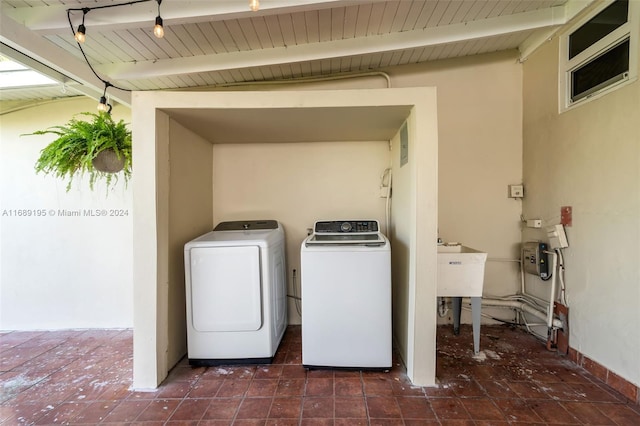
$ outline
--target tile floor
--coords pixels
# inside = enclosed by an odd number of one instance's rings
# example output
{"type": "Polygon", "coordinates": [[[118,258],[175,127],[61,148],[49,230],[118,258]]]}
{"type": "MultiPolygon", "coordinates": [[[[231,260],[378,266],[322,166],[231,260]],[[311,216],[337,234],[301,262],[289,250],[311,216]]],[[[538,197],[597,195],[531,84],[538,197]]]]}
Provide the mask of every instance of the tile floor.
{"type": "Polygon", "coordinates": [[[272,365],[192,368],[184,360],[171,372],[167,381],[154,392],[137,392],[130,390],[132,361],[132,334],[131,330],[109,331],[14,332],[0,334],[0,387],[0,423],[10,425],[30,424],[193,425],[457,425],[556,424],[640,425],[640,408],[576,365],[546,350],[543,344],[522,331],[503,326],[483,326],[480,355],[473,358],[470,327],[463,327],[460,336],[453,336],[450,327],[439,327],[437,374],[440,386],[427,388],[412,386],[406,379],[404,368],[399,364],[388,373],[316,370],[306,371],[301,365],[301,327],[290,326],[272,365]]]}

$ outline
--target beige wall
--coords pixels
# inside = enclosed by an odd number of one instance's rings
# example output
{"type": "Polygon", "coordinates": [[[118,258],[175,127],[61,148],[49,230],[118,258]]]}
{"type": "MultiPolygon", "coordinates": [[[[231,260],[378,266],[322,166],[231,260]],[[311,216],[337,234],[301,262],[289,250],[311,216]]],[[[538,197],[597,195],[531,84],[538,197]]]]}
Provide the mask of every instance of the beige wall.
{"type": "Polygon", "coordinates": [[[136,105],[144,106],[146,99],[138,100],[138,94],[133,93],[133,161],[136,165],[133,189],[134,224],[133,229],[134,329],[133,352],[133,383],[137,389],[156,388],[159,383],[158,378],[165,378],[168,371],[167,350],[169,344],[168,321],[168,251],[169,245],[168,230],[169,170],[169,136],[170,120],[167,114],[152,108],[136,107],[136,105]]]}
{"type": "Polygon", "coordinates": [[[412,215],[412,178],[409,166],[400,167],[399,151],[400,141],[399,131],[392,140],[392,163],[393,169],[392,212],[393,222],[389,236],[392,247],[392,291],[393,307],[392,314],[394,342],[399,349],[401,357],[406,363],[411,355],[413,344],[411,338],[414,328],[413,317],[415,313],[415,303],[409,283],[415,278],[415,272],[411,270],[412,228],[415,221],[415,215],[412,215]]]}
{"type": "MultiPolygon", "coordinates": [[[[380,197],[380,178],[385,168],[390,167],[390,156],[389,143],[385,141],[369,142],[346,142],[227,144],[216,144],[213,149],[214,167],[214,223],[231,220],[272,219],[280,221],[285,230],[286,240],[288,291],[293,296],[293,270],[297,270],[296,292],[300,295],[300,250],[302,241],[316,220],[361,219],[376,219],[384,226],[385,199],[380,197]]],[[[301,324],[292,299],[289,299],[289,323],[301,324]]]]}
{"type": "Polygon", "coordinates": [[[435,354],[436,328],[430,325],[436,323],[436,287],[430,284],[436,282],[437,268],[435,239],[437,235],[438,173],[438,140],[436,94],[436,88],[429,88],[428,96],[430,103],[415,108],[407,120],[408,152],[406,164],[401,159],[402,154],[400,135],[396,134],[392,141],[393,199],[391,221],[394,338],[407,368],[407,373],[414,383],[426,385],[435,385],[436,358],[435,354]]]}
{"type": "MultiPolygon", "coordinates": [[[[507,185],[520,183],[522,179],[522,94],[521,90],[522,68],[517,62],[517,52],[511,51],[393,68],[386,70],[390,75],[393,87],[432,86],[437,88],[438,143],[438,223],[439,235],[445,241],[456,241],[488,253],[485,275],[484,295],[503,295],[515,293],[519,286],[517,263],[510,261],[519,257],[521,201],[507,198],[507,185]]],[[[513,319],[510,311],[498,311],[492,313],[504,319],[513,319]]],[[[466,314],[463,320],[470,320],[466,314]]]]}
{"type": "MultiPolygon", "coordinates": [[[[557,37],[533,55],[524,63],[524,181],[525,185],[524,216],[543,219],[545,225],[560,223],[560,206],[573,206],[573,225],[566,228],[570,247],[565,249],[567,298],[570,308],[570,346],[635,384],[640,386],[640,372],[638,361],[640,350],[640,285],[640,133],[637,126],[640,121],[640,84],[636,82],[564,113],[558,114],[558,41],[557,37]]],[[[542,238],[532,230],[524,236],[528,239],[542,238]]]]}
{"type": "Polygon", "coordinates": [[[184,243],[213,229],[212,214],[213,181],[212,176],[212,145],[172,119],[169,124],[170,160],[169,173],[170,177],[169,208],[169,238],[170,242],[168,264],[169,268],[168,307],[168,365],[174,365],[186,354],[186,306],[184,280],[184,243]]]}
{"type": "MultiPolygon", "coordinates": [[[[99,182],[91,192],[87,178],[76,178],[70,190],[66,191],[67,181],[48,175],[35,173],[34,166],[43,148],[55,139],[55,135],[20,136],[53,126],[64,125],[78,113],[96,111],[96,101],[83,97],[38,103],[0,116],[0,329],[19,330],[86,328],[125,328],[133,325],[132,195],[131,184],[127,187],[122,179],[110,192],[99,182]],[[107,215],[96,216],[86,212],[103,212],[107,215]],[[73,212],[74,216],[67,216],[63,212],[73,212]]],[[[116,105],[112,114],[115,120],[131,121],[129,108],[116,105]]]]}
{"type": "Polygon", "coordinates": [[[134,94],[134,108],[137,118],[133,130],[134,143],[133,151],[137,174],[134,183],[134,230],[133,234],[134,250],[134,352],[133,379],[138,389],[155,388],[168,372],[186,353],[186,339],[183,246],[188,241],[212,228],[212,145],[171,119],[165,112],[151,108],[145,108],[134,94]],[[137,103],[143,107],[135,109],[137,103]]]}

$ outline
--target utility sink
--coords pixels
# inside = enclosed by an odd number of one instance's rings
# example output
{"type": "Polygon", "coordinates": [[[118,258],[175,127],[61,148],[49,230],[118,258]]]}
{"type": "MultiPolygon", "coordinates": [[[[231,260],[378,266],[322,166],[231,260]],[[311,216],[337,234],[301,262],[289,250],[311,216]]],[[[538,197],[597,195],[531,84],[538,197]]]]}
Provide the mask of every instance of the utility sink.
{"type": "Polygon", "coordinates": [[[481,297],[483,292],[484,272],[487,255],[487,253],[476,250],[460,244],[450,245],[438,245],[438,255],[437,296],[442,297],[481,297]]]}
{"type": "Polygon", "coordinates": [[[462,301],[462,297],[469,298],[472,308],[473,341],[474,353],[478,355],[480,343],[481,305],[482,298],[485,266],[487,253],[458,244],[438,245],[437,297],[452,297],[454,328],[454,334],[459,334],[462,301]]]}

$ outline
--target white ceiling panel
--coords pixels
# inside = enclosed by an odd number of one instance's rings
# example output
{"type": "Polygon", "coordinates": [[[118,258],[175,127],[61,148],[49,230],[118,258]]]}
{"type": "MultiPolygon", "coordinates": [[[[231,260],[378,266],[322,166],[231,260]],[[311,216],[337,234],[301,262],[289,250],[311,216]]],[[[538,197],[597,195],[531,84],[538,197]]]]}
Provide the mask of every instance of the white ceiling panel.
{"type": "MultiPolygon", "coordinates": [[[[592,0],[263,0],[259,12],[250,12],[247,0],[190,1],[164,0],[160,7],[165,29],[165,37],[159,40],[151,34],[158,4],[152,0],[133,5],[91,9],[100,6],[112,6],[125,2],[114,0],[3,0],[0,27],[1,54],[8,57],[15,50],[80,83],[83,93],[99,97],[105,88],[102,80],[119,87],[137,90],[154,90],[188,88],[359,72],[386,67],[517,48],[528,39],[562,25],[590,4],[592,0]],[[68,22],[68,8],[90,8],[85,17],[87,39],[82,48],[99,78],[87,66],[68,22]]],[[[1,89],[0,100],[52,98],[52,90],[39,89],[1,89]]],[[[131,94],[110,88],[108,93],[119,102],[128,104],[131,94]]],[[[82,20],[82,11],[69,12],[75,30],[82,20]]]]}
{"type": "Polygon", "coordinates": [[[165,110],[172,118],[188,128],[194,129],[204,138],[212,143],[240,143],[271,142],[286,143],[328,141],[382,141],[391,140],[408,116],[411,108],[407,106],[384,106],[378,107],[309,108],[232,109],[203,109],[199,108],[185,109],[170,108],[165,110]],[[283,125],[283,116],[289,124],[296,122],[296,126],[283,125]],[[252,126],[246,126],[247,116],[251,117],[252,126]]]}

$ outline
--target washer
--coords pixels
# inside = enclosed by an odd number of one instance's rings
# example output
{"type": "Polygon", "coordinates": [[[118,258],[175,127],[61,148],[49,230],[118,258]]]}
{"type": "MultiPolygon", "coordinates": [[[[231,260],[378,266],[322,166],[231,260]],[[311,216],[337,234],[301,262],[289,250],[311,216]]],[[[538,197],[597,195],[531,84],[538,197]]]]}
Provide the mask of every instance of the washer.
{"type": "Polygon", "coordinates": [[[198,366],[242,363],[271,363],[287,325],[285,247],[284,230],[276,220],[220,222],[214,230],[187,243],[184,248],[188,354],[189,364],[198,366]]]}
{"type": "Polygon", "coordinates": [[[307,368],[335,367],[371,369],[389,369],[392,365],[391,278],[391,261],[389,240],[379,231],[379,222],[371,220],[354,221],[321,221],[314,224],[314,232],[303,241],[301,249],[302,339],[302,363],[307,368]]]}

